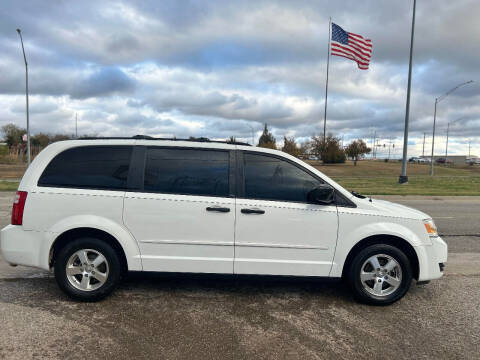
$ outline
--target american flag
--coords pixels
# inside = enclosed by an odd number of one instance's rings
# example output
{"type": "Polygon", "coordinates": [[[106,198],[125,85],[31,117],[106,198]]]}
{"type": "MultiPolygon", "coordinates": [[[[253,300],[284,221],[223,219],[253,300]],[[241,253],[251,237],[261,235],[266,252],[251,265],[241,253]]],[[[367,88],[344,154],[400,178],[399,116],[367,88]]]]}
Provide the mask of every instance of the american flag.
{"type": "Polygon", "coordinates": [[[364,70],[368,69],[372,51],[372,43],[370,39],[365,39],[363,36],[345,31],[339,26],[332,22],[331,55],[341,56],[357,62],[358,68],[364,70]]]}

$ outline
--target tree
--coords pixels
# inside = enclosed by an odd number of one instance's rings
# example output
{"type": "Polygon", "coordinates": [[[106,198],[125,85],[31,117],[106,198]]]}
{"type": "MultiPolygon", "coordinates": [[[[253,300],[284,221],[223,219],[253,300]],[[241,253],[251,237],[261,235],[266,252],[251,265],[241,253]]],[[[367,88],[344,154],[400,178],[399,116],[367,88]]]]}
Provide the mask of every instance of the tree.
{"type": "Polygon", "coordinates": [[[229,136],[231,137],[227,139],[226,142],[229,143],[233,144],[236,143],[236,138],[233,136],[229,136]]]}
{"type": "Polygon", "coordinates": [[[43,133],[38,133],[38,134],[31,136],[31,144],[34,146],[40,146],[38,147],[43,148],[45,147],[52,142],[51,137],[50,135],[43,133]]]}
{"type": "Polygon", "coordinates": [[[305,159],[308,158],[308,157],[312,151],[312,142],[310,141],[306,141],[302,143],[301,143],[300,147],[299,151],[300,150],[301,157],[305,159]]]}
{"type": "Polygon", "coordinates": [[[294,137],[288,138],[285,136],[284,137],[284,144],[282,148],[282,151],[287,153],[293,156],[298,157],[299,157],[301,153],[300,149],[297,145],[295,141],[294,137]]]}
{"type": "Polygon", "coordinates": [[[345,150],[345,152],[349,158],[350,157],[354,162],[355,167],[357,164],[358,159],[362,157],[366,154],[370,153],[371,149],[367,147],[366,143],[363,140],[360,139],[352,141],[345,150]]]}
{"type": "Polygon", "coordinates": [[[344,150],[340,147],[340,139],[336,137],[329,133],[325,140],[323,136],[312,136],[312,151],[315,155],[320,156],[324,164],[329,163],[341,163],[345,162],[346,158],[344,150]]]}
{"type": "Polygon", "coordinates": [[[273,149],[276,149],[276,142],[275,138],[272,133],[270,133],[268,129],[267,124],[265,124],[264,130],[261,136],[260,135],[258,146],[261,147],[273,149]]]}
{"type": "Polygon", "coordinates": [[[8,124],[3,126],[2,125],[1,131],[2,129],[3,136],[9,148],[10,148],[15,145],[19,144],[23,142],[22,137],[26,132],[26,130],[17,126],[13,124],[8,124]]]}

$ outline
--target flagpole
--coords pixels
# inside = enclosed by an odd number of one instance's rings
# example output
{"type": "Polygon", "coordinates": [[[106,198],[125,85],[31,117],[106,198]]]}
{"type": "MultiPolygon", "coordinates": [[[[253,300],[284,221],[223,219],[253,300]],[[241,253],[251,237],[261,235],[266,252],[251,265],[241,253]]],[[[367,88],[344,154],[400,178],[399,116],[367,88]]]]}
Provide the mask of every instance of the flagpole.
{"type": "Polygon", "coordinates": [[[327,66],[326,81],[325,98],[324,119],[323,139],[325,144],[326,138],[326,124],[327,110],[328,90],[329,70],[330,49],[331,31],[331,17],[329,17],[329,33],[327,54],[327,66]]]}
{"type": "Polygon", "coordinates": [[[408,79],[407,90],[406,111],[405,115],[404,138],[402,164],[401,176],[400,174],[399,179],[399,184],[408,184],[408,177],[406,172],[407,168],[408,141],[409,124],[410,106],[411,79],[412,71],[412,63],[414,40],[415,19],[416,1],[417,0],[413,0],[413,9],[411,31],[410,51],[409,58],[409,64],[408,79]]]}

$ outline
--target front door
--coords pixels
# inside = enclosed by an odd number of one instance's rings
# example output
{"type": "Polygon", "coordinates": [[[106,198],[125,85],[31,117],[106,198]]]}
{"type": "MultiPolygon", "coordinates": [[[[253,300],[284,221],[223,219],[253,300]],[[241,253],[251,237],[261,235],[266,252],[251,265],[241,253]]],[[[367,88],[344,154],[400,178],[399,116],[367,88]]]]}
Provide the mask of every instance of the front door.
{"type": "Polygon", "coordinates": [[[295,162],[261,152],[238,152],[239,172],[243,173],[244,185],[240,188],[236,206],[235,249],[234,274],[263,274],[313,276],[328,276],[331,268],[336,244],[338,222],[336,205],[327,206],[308,203],[307,193],[324,182],[295,162]]]}
{"type": "Polygon", "coordinates": [[[139,244],[144,271],[233,273],[235,201],[231,182],[230,165],[233,161],[233,154],[228,151],[202,148],[149,147],[144,149],[146,159],[139,192],[126,192],[124,207],[124,222],[139,244]]]}

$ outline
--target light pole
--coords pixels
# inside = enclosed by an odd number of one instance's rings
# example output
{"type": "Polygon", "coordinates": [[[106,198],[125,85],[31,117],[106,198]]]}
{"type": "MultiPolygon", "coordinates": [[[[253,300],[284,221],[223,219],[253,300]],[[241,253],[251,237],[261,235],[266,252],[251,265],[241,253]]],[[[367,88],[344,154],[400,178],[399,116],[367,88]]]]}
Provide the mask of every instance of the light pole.
{"type": "Polygon", "coordinates": [[[451,122],[448,122],[447,127],[446,144],[446,149],[445,156],[446,162],[447,164],[448,156],[448,148],[449,132],[449,128],[450,124],[452,124],[456,122],[465,118],[466,117],[461,117],[451,122]]]}
{"type": "Polygon", "coordinates": [[[425,143],[425,139],[426,133],[424,132],[423,142],[422,153],[422,158],[424,157],[425,143]]]}
{"type": "Polygon", "coordinates": [[[252,135],[252,146],[256,146],[254,144],[254,129],[251,125],[247,124],[247,126],[251,129],[252,135]]]}
{"type": "Polygon", "coordinates": [[[28,83],[28,66],[24,49],[23,40],[20,29],[16,29],[16,30],[20,37],[23,54],[25,66],[26,74],[26,108],[27,130],[27,166],[29,166],[31,162],[30,143],[30,139],[29,118],[29,104],[28,83]]]}
{"type": "Polygon", "coordinates": [[[430,172],[430,176],[434,176],[434,150],[435,130],[436,120],[437,104],[459,88],[463,86],[468,84],[473,83],[473,79],[469,81],[465,82],[458,85],[453,88],[441,96],[435,99],[434,116],[433,126],[432,139],[432,150],[431,155],[430,172]]]}
{"type": "Polygon", "coordinates": [[[408,184],[408,176],[406,175],[407,161],[408,139],[409,118],[410,106],[411,75],[412,73],[412,62],[413,52],[414,38],[415,18],[416,0],[414,0],[413,6],[413,10],[411,31],[410,54],[409,60],[409,64],[408,81],[407,89],[406,112],[405,116],[404,139],[403,154],[401,175],[399,177],[399,184],[408,184]]]}

